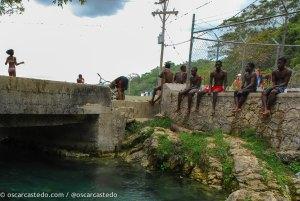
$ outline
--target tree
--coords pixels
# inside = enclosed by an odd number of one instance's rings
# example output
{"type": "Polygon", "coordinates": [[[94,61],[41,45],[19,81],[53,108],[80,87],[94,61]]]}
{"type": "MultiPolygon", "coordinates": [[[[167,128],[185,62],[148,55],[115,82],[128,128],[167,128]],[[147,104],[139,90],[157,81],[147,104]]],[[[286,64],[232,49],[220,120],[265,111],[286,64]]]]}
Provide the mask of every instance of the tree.
{"type": "MultiPolygon", "coordinates": [[[[23,12],[24,12],[24,8],[23,3],[22,5],[23,0],[0,0],[0,15],[9,14],[17,13],[19,14],[23,12]]],[[[67,2],[72,2],[72,0],[50,0],[48,1],[52,1],[54,5],[55,4],[59,6],[64,6],[62,5],[69,3],[67,2]]],[[[81,3],[79,4],[83,4],[88,0],[76,0],[81,3]]]]}

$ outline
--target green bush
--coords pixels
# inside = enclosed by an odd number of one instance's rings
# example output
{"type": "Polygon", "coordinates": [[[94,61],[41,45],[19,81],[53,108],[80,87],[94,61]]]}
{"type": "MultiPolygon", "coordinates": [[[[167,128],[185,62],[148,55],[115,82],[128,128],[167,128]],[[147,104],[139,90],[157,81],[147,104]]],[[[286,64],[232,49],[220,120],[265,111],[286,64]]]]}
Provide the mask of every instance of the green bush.
{"type": "Polygon", "coordinates": [[[172,123],[172,120],[171,119],[167,117],[162,117],[164,118],[155,118],[147,121],[143,123],[143,126],[158,127],[166,128],[170,128],[172,123]]]}
{"type": "Polygon", "coordinates": [[[185,160],[194,164],[196,164],[200,165],[200,164],[204,165],[207,159],[207,143],[206,136],[202,134],[196,133],[191,133],[193,134],[187,133],[182,133],[180,134],[181,146],[181,152],[184,157],[185,160]]]}
{"type": "Polygon", "coordinates": [[[158,142],[158,146],[156,150],[156,153],[161,160],[162,158],[162,160],[169,157],[173,154],[174,154],[174,147],[172,143],[167,137],[168,136],[162,135],[160,137],[159,135],[158,142]]]}

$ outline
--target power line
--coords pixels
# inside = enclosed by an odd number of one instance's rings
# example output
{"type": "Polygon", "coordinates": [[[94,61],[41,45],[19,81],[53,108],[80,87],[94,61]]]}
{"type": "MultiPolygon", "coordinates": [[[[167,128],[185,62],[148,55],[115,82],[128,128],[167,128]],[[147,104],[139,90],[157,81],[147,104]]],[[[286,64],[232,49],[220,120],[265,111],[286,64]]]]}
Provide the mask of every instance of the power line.
{"type": "Polygon", "coordinates": [[[251,6],[253,5],[258,1],[260,0],[256,0],[250,4],[240,11],[233,16],[234,17],[235,17],[247,9],[251,6]]]}
{"type": "MultiPolygon", "coordinates": [[[[284,14],[282,14],[266,17],[256,19],[252,20],[245,21],[243,22],[239,22],[231,24],[217,26],[213,28],[206,29],[198,31],[193,32],[196,33],[198,33],[206,31],[211,31],[217,29],[230,27],[244,24],[260,21],[266,20],[279,17],[287,15],[285,12],[284,14]]],[[[300,10],[299,10],[292,12],[288,13],[288,15],[295,14],[300,12],[300,10]]]]}
{"type": "MultiPolygon", "coordinates": [[[[195,39],[204,40],[202,41],[218,42],[224,43],[239,44],[255,45],[268,46],[278,46],[278,44],[274,43],[248,43],[237,41],[226,41],[211,39],[199,37],[194,37],[195,39]]],[[[290,47],[300,47],[300,45],[285,45],[283,46],[290,47]]]]}
{"type": "MultiPolygon", "coordinates": [[[[195,20],[197,21],[201,20],[203,22],[199,24],[201,24],[205,23],[211,26],[214,26],[212,25],[208,22],[213,22],[221,20],[225,20],[225,18],[220,18],[208,21],[204,21],[204,19],[207,19],[219,16],[224,16],[222,15],[217,15],[213,16],[200,19],[195,20]]],[[[232,17],[235,17],[241,13],[252,5],[256,3],[256,2],[260,0],[256,0],[250,4],[241,10],[240,10],[232,17]]],[[[228,11],[227,13],[229,13],[228,11]]]]}
{"type": "Polygon", "coordinates": [[[186,41],[179,42],[177,43],[167,44],[164,46],[176,46],[187,43],[188,42],[190,42],[190,40],[186,40],[186,41]]]}
{"type": "Polygon", "coordinates": [[[173,20],[171,20],[168,24],[172,23],[183,17],[184,17],[190,14],[190,13],[195,11],[211,3],[213,1],[208,1],[210,2],[207,2],[201,5],[190,11],[185,13],[178,17],[173,20]]]}
{"type": "Polygon", "coordinates": [[[170,36],[166,30],[166,33],[172,45],[168,45],[171,46],[172,46],[174,51],[175,51],[178,57],[179,57],[182,62],[183,64],[184,62],[180,54],[176,49],[175,43],[174,45],[170,36]]]}

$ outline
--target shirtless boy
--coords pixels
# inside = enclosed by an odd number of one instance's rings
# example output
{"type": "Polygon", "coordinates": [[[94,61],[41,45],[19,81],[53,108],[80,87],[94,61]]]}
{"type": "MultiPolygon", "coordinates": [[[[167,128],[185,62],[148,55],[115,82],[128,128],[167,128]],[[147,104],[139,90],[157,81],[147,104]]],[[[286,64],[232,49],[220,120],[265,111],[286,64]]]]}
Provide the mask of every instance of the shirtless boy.
{"type": "Polygon", "coordinates": [[[187,79],[187,77],[186,66],[184,65],[183,64],[180,68],[180,72],[177,72],[175,75],[174,79],[174,83],[183,84],[185,84],[187,79]]]}
{"type": "Polygon", "coordinates": [[[217,101],[218,93],[220,92],[224,92],[226,88],[227,84],[227,72],[223,70],[222,69],[222,63],[221,61],[217,61],[215,65],[215,69],[216,68],[210,75],[210,80],[209,89],[207,90],[203,90],[198,92],[197,95],[196,112],[197,111],[199,110],[199,105],[202,97],[206,94],[211,94],[211,91],[213,94],[212,103],[213,107],[213,111],[212,115],[214,115],[217,101]],[[212,85],[214,81],[214,85],[212,87],[212,85]]]}
{"type": "Polygon", "coordinates": [[[234,92],[234,96],[235,108],[233,111],[234,113],[240,111],[242,106],[245,102],[249,94],[249,93],[254,92],[257,90],[257,77],[255,72],[254,71],[255,67],[254,63],[250,62],[246,65],[245,73],[242,80],[243,80],[242,84],[241,89],[234,92]]]}
{"type": "Polygon", "coordinates": [[[178,98],[178,103],[176,112],[179,112],[180,110],[181,104],[183,97],[184,96],[188,96],[188,114],[190,113],[191,109],[192,101],[194,94],[196,94],[198,92],[201,85],[202,79],[201,77],[197,75],[197,69],[198,68],[194,67],[191,69],[191,73],[190,84],[188,88],[180,92],[179,91],[178,98]]]}
{"type": "Polygon", "coordinates": [[[173,78],[174,76],[171,70],[170,71],[171,65],[170,63],[166,63],[165,66],[164,70],[162,72],[159,76],[161,78],[161,82],[160,86],[156,87],[155,89],[154,87],[152,98],[150,101],[150,104],[154,105],[154,103],[161,99],[162,93],[163,84],[167,83],[171,83],[173,82],[173,78]],[[160,95],[158,96],[156,100],[154,100],[155,96],[157,92],[157,91],[161,91],[160,95]]]}
{"type": "Polygon", "coordinates": [[[123,76],[121,76],[115,79],[115,80],[111,82],[110,87],[110,88],[114,89],[115,88],[117,89],[117,93],[116,100],[125,100],[125,90],[129,89],[128,88],[128,85],[129,81],[127,77],[123,76]]]}
{"type": "Polygon", "coordinates": [[[271,106],[275,104],[276,100],[276,95],[280,93],[283,93],[287,87],[291,77],[292,73],[292,71],[286,67],[287,59],[284,57],[282,57],[278,59],[277,69],[272,72],[272,80],[273,86],[269,88],[268,88],[262,92],[262,113],[265,117],[266,116],[270,115],[270,112],[271,106]]]}

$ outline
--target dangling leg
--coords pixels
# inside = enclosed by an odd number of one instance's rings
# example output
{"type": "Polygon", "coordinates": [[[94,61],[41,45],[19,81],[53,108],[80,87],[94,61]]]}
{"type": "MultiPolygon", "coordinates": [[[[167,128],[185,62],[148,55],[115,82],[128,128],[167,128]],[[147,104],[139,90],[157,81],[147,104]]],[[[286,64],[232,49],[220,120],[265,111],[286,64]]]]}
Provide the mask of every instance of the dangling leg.
{"type": "Polygon", "coordinates": [[[196,107],[195,111],[199,111],[199,107],[202,97],[207,93],[204,91],[199,91],[197,94],[196,107]]]}
{"type": "Polygon", "coordinates": [[[218,92],[213,92],[213,96],[212,99],[213,97],[212,103],[213,109],[212,116],[216,115],[215,114],[215,110],[217,102],[218,96],[218,92]]]}

